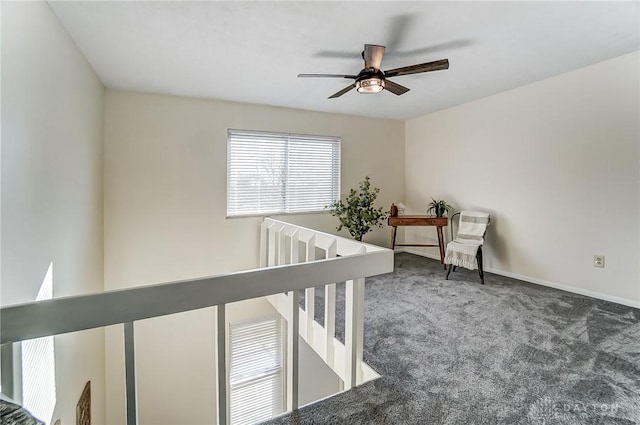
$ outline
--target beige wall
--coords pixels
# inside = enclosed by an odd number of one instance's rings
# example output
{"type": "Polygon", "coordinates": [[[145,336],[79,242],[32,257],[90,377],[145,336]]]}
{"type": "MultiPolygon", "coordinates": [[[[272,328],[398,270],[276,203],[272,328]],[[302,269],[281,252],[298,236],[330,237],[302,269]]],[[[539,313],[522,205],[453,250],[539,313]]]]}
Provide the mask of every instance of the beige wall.
{"type": "MultiPolygon", "coordinates": [[[[53,290],[56,297],[103,291],[103,184],[102,149],[104,88],[93,71],[45,2],[2,2],[2,194],[1,279],[2,305],[34,301],[49,265],[53,263],[53,290]]],[[[54,418],[60,418],[63,424],[75,424],[75,406],[87,380],[92,380],[92,419],[94,424],[104,423],[104,334],[101,330],[55,337],[57,404],[54,418]]]]}
{"type": "MultiPolygon", "coordinates": [[[[379,206],[388,207],[391,202],[404,197],[404,122],[383,120],[210,100],[107,91],[105,109],[105,288],[113,289],[254,268],[258,266],[258,244],[260,217],[226,219],[226,148],[228,128],[264,130],[342,136],[342,191],[344,195],[368,173],[381,190],[379,206]]],[[[153,402],[140,398],[141,416],[147,423],[160,417],[146,407],[165,403],[162,398],[175,392],[173,385],[152,384],[154,374],[168,378],[189,377],[192,386],[184,391],[213,402],[213,374],[202,373],[213,368],[213,313],[209,309],[164,319],[154,319],[162,325],[144,324],[139,326],[138,356],[146,365],[139,369],[140,388],[156,389],[158,398],[153,402]],[[159,350],[170,341],[177,341],[186,347],[199,347],[197,357],[189,357],[180,369],[166,367],[167,359],[159,350]]],[[[123,423],[122,327],[113,327],[107,330],[107,417],[109,425],[123,423]]],[[[324,213],[285,217],[287,221],[335,233],[337,219],[324,213]]],[[[216,411],[212,408],[204,412],[200,409],[180,417],[180,424],[200,424],[213,417],[216,411]]],[[[388,244],[388,229],[376,229],[365,241],[381,244],[388,244]]],[[[167,357],[180,354],[176,347],[167,347],[167,357]]],[[[175,422],[176,418],[168,414],[162,423],[175,422]]],[[[193,356],[194,350],[184,350],[183,355],[193,356]]]]}
{"type": "MultiPolygon", "coordinates": [[[[256,267],[260,218],[226,219],[226,140],[228,128],[252,129],[342,136],[342,191],[343,195],[367,174],[371,175],[373,184],[382,189],[378,205],[388,207],[392,201],[404,196],[404,126],[402,122],[209,100],[107,91],[105,117],[105,275],[106,287],[111,288],[152,283],[256,267]]],[[[337,220],[326,213],[285,217],[292,222],[334,232],[337,220]]],[[[388,231],[378,229],[365,238],[369,243],[388,244],[388,231]]]]}
{"type": "MultiPolygon", "coordinates": [[[[501,273],[625,303],[640,307],[640,163],[639,159],[640,127],[639,56],[637,52],[467,104],[411,120],[406,123],[406,185],[407,205],[413,212],[423,212],[431,196],[445,198],[458,209],[477,209],[492,213],[492,224],[488,233],[485,261],[488,268],[501,273]],[[592,267],[594,254],[606,255],[606,267],[602,269],[592,267]]],[[[413,240],[426,238],[424,232],[408,234],[413,240]]]]}

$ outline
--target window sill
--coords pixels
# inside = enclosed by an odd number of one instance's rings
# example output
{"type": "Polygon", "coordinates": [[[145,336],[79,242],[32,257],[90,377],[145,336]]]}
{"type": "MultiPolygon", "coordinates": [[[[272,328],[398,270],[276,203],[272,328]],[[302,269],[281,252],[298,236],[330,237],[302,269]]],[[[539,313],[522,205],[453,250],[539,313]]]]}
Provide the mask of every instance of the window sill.
{"type": "Polygon", "coordinates": [[[294,212],[265,213],[263,214],[258,213],[254,214],[236,215],[232,215],[230,216],[228,215],[224,218],[229,219],[256,218],[276,217],[281,216],[289,216],[310,215],[325,214],[329,214],[329,210],[323,210],[321,211],[316,211],[294,212]]]}

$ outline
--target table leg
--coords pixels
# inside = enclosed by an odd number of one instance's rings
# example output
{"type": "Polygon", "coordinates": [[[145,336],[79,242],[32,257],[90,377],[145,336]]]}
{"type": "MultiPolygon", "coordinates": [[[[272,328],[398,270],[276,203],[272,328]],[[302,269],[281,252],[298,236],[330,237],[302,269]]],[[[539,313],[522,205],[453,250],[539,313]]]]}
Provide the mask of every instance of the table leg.
{"type": "Polygon", "coordinates": [[[444,242],[442,226],[437,226],[437,231],[438,239],[440,254],[441,264],[443,264],[443,267],[446,271],[446,266],[444,263],[445,251],[444,246],[444,242]]]}
{"type": "Polygon", "coordinates": [[[392,226],[391,243],[391,249],[393,250],[395,249],[395,245],[397,228],[396,226],[392,226]]]}

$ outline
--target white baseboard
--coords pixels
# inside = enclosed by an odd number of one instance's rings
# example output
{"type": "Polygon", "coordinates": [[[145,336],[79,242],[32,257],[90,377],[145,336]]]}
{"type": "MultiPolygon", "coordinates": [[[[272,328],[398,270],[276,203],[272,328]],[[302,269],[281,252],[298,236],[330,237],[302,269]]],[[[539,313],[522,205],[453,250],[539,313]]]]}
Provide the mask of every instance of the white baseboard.
{"type": "MultiPolygon", "coordinates": [[[[584,289],[569,285],[561,284],[518,274],[490,268],[485,268],[485,271],[494,274],[528,282],[561,290],[611,302],[640,309],[640,301],[636,301],[609,295],[594,291],[584,289]]],[[[412,248],[395,249],[396,253],[404,252],[440,261],[440,257],[437,255],[420,251],[412,248]]]]}

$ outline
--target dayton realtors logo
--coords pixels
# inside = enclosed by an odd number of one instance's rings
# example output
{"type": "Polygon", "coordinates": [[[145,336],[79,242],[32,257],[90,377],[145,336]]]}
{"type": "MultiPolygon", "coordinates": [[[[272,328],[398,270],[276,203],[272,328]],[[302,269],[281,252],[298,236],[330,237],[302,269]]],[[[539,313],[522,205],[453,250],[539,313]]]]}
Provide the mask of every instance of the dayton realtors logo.
{"type": "Polygon", "coordinates": [[[563,402],[556,402],[545,396],[532,404],[527,415],[532,421],[532,423],[542,425],[550,425],[554,423],[556,419],[565,418],[580,418],[584,419],[597,417],[605,415],[608,416],[615,416],[619,409],[619,404],[597,403],[563,402]]]}

